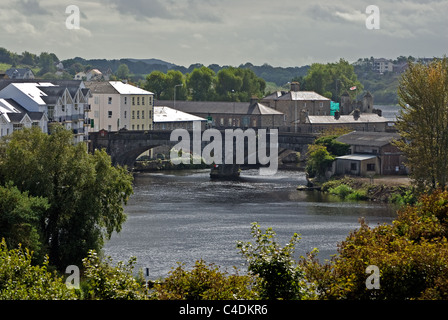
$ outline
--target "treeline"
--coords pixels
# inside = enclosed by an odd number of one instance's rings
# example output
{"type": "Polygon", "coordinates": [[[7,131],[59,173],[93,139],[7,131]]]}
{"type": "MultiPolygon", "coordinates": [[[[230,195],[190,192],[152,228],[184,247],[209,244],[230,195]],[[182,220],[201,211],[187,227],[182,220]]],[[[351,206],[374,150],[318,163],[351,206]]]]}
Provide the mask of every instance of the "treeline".
{"type": "Polygon", "coordinates": [[[160,71],[155,71],[148,75],[144,84],[144,88],[154,93],[156,98],[162,100],[173,99],[175,95],[177,100],[212,101],[249,101],[252,96],[263,97],[265,93],[266,83],[264,79],[257,77],[251,69],[229,67],[222,69],[216,73],[208,67],[203,66],[195,69],[190,73],[183,74],[179,71],[169,70],[166,74],[160,71]]]}
{"type": "MultiPolygon", "coordinates": [[[[275,67],[268,64],[256,66],[248,62],[237,67],[212,64],[206,66],[200,63],[192,64],[188,67],[177,65],[157,59],[85,59],[77,57],[61,61],[54,53],[43,52],[38,55],[25,51],[19,54],[0,48],[0,63],[14,67],[30,67],[39,78],[53,78],[72,79],[78,73],[87,71],[95,68],[104,73],[111,72],[111,80],[128,80],[142,87],[149,86],[147,76],[153,73],[158,75],[165,74],[167,79],[172,78],[177,81],[180,73],[183,77],[184,87],[177,92],[176,98],[182,99],[203,100],[204,93],[208,95],[207,100],[223,99],[225,101],[247,101],[252,94],[259,96],[258,90],[248,93],[244,91],[248,84],[238,85],[239,80],[231,79],[227,77],[230,82],[234,81],[233,88],[229,88],[225,85],[220,87],[215,80],[210,89],[206,81],[207,88],[191,92],[192,87],[188,87],[187,78],[197,69],[195,76],[203,80],[209,76],[202,74],[205,69],[207,73],[214,73],[215,79],[223,69],[223,75],[230,72],[235,74],[234,70],[239,70],[237,77],[247,80],[247,75],[242,77],[243,70],[249,70],[251,78],[257,77],[265,81],[264,87],[270,90],[286,90],[290,81],[300,81],[302,90],[311,90],[328,97],[335,101],[339,101],[341,93],[346,90],[351,83],[358,88],[358,94],[363,89],[370,92],[374,97],[375,104],[398,104],[397,87],[401,75],[393,72],[388,72],[380,74],[372,70],[374,58],[361,58],[351,64],[343,59],[335,63],[322,64],[318,63],[300,67],[275,67]],[[63,64],[63,69],[59,70],[56,65],[63,64]]],[[[399,56],[392,63],[419,62],[418,58],[399,56]]],[[[174,96],[173,88],[168,88],[160,95],[160,99],[168,99],[174,96]]],[[[165,80],[168,86],[172,85],[171,81],[165,80]]],[[[262,96],[270,92],[262,92],[262,96]]]]}

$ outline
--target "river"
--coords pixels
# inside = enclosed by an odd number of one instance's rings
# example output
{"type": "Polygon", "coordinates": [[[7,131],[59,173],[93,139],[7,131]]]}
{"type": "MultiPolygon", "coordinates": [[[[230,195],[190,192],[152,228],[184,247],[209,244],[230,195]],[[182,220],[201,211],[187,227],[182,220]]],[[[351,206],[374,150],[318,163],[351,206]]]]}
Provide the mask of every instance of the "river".
{"type": "Polygon", "coordinates": [[[125,208],[128,217],[120,233],[114,233],[104,248],[105,255],[111,257],[114,262],[126,261],[134,255],[137,259],[137,268],[149,268],[149,278],[154,279],[165,276],[177,262],[183,262],[190,266],[197,260],[202,258],[209,263],[214,263],[231,272],[232,266],[241,267],[244,260],[235,248],[238,240],[251,241],[250,227],[252,222],[258,222],[263,229],[270,227],[276,232],[280,243],[284,246],[295,232],[301,235],[301,240],[296,247],[297,257],[305,254],[316,247],[320,250],[318,257],[321,262],[337,252],[337,243],[344,240],[351,231],[359,228],[358,218],[365,217],[370,226],[391,222],[395,217],[395,210],[384,204],[364,202],[343,202],[315,191],[296,191],[297,185],[306,183],[303,172],[289,171],[279,171],[275,176],[258,176],[258,170],[250,170],[242,172],[240,181],[210,181],[208,170],[179,171],[135,174],[134,192],[125,208]]]}

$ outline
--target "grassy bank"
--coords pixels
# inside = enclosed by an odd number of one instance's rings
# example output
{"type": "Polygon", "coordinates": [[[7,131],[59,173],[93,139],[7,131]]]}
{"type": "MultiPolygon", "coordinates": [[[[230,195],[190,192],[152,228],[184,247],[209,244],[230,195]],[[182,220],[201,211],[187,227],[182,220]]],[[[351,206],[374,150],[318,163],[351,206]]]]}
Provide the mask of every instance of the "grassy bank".
{"type": "Polygon", "coordinates": [[[336,178],[322,184],[321,191],[336,195],[342,199],[351,200],[356,200],[375,201],[399,204],[400,205],[407,204],[411,204],[416,201],[413,187],[405,180],[400,183],[399,179],[393,178],[388,179],[384,178],[380,179],[374,179],[373,182],[366,178],[350,177],[344,176],[346,177],[336,178]]]}

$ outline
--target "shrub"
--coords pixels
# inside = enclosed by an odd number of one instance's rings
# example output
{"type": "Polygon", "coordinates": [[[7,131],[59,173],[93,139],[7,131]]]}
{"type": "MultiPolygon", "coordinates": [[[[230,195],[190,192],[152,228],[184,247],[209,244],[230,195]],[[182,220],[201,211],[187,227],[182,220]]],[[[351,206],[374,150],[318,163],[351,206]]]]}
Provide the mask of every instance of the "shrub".
{"type": "Polygon", "coordinates": [[[275,240],[275,234],[270,227],[263,234],[258,224],[252,223],[251,233],[255,240],[255,244],[239,242],[237,246],[247,261],[248,265],[248,271],[258,277],[258,288],[261,299],[278,299],[297,300],[310,298],[314,292],[307,286],[302,269],[293,258],[295,245],[299,240],[299,235],[295,233],[287,245],[282,249],[275,240]]]}
{"type": "Polygon", "coordinates": [[[137,258],[131,258],[126,265],[121,261],[114,267],[112,263],[112,259],[108,257],[102,260],[100,258],[94,250],[90,250],[87,258],[83,259],[85,271],[84,273],[85,281],[82,287],[84,299],[100,300],[105,299],[136,300],[143,300],[147,298],[147,294],[146,289],[143,284],[139,283],[133,275],[134,266],[137,258]]]}
{"type": "Polygon", "coordinates": [[[321,299],[397,299],[401,300],[412,299],[448,299],[448,242],[447,238],[448,224],[448,192],[439,190],[429,195],[422,196],[417,204],[400,210],[397,218],[392,225],[382,225],[371,229],[362,219],[360,228],[352,233],[340,245],[337,253],[330,262],[320,265],[313,255],[300,262],[309,281],[315,283],[318,294],[321,299]],[[368,290],[365,283],[367,278],[366,269],[370,264],[378,267],[380,271],[380,290],[368,290]]]}
{"type": "Polygon", "coordinates": [[[4,238],[0,244],[0,299],[15,300],[72,300],[77,298],[75,291],[67,288],[63,279],[55,274],[48,271],[48,259],[45,260],[42,266],[32,266],[32,259],[33,253],[26,249],[22,249],[21,245],[16,249],[8,250],[4,238]]]}
{"type": "Polygon", "coordinates": [[[230,274],[226,272],[221,272],[218,266],[211,264],[207,265],[203,260],[198,260],[191,271],[186,270],[184,264],[179,264],[179,266],[171,271],[168,277],[162,281],[155,284],[152,295],[154,299],[165,300],[223,300],[246,299],[254,299],[258,298],[257,293],[253,291],[254,279],[248,275],[230,274]]]}

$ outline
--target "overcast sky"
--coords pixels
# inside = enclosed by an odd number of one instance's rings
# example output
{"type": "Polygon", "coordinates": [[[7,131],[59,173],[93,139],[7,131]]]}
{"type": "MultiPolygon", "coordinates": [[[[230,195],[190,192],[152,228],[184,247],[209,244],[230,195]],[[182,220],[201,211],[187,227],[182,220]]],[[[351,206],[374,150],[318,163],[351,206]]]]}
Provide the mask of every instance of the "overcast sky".
{"type": "Polygon", "coordinates": [[[341,0],[321,1],[281,0],[99,0],[0,0],[0,47],[19,53],[26,51],[38,54],[43,51],[53,52],[61,59],[77,57],[114,59],[127,58],[156,58],[188,67],[192,63],[231,65],[237,66],[248,61],[258,66],[265,63],[275,66],[300,66],[317,62],[333,62],[341,58],[353,62],[362,57],[376,57],[395,58],[400,55],[420,57],[444,56],[448,50],[448,0],[373,0],[363,1],[341,0]],[[66,29],[66,7],[74,4],[80,9],[80,29],[66,29]],[[371,15],[366,13],[366,7],[373,4],[380,9],[380,29],[366,29],[366,19],[371,15]]]}

